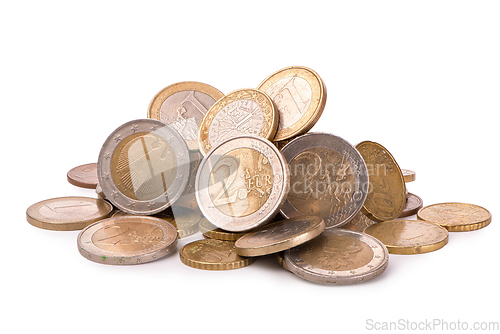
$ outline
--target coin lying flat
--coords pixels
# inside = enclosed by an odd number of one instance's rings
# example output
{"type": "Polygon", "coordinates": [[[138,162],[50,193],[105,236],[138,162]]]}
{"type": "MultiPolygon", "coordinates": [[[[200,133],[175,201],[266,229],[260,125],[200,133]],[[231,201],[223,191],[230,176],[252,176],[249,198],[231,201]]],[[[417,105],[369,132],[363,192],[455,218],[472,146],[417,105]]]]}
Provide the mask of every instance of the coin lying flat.
{"type": "Polygon", "coordinates": [[[180,252],[180,258],[182,262],[188,266],[198,269],[211,270],[226,270],[242,268],[255,262],[255,258],[243,258],[238,255],[235,250],[234,242],[212,239],[196,240],[188,244],[183,247],[180,252]]]}
{"type": "Polygon", "coordinates": [[[155,119],[169,125],[176,130],[186,141],[187,146],[191,150],[198,150],[198,136],[199,126],[203,118],[212,105],[225,95],[212,86],[198,82],[180,82],[167,86],[155,95],[150,104],[148,110],[148,118],[155,119]]]}
{"type": "Polygon", "coordinates": [[[323,232],[325,227],[324,221],[322,218],[314,216],[302,216],[294,218],[283,220],[269,224],[257,230],[248,233],[235,242],[236,252],[242,256],[260,256],[280,252],[304,243],[314,238],[323,232]]]}
{"type": "Polygon", "coordinates": [[[377,223],[377,221],[372,220],[372,219],[360,211],[355,215],[355,216],[344,225],[341,226],[341,228],[359,232],[363,232],[366,228],[372,225],[377,223]]]}
{"type": "Polygon", "coordinates": [[[285,262],[288,269],[293,273],[306,280],[318,283],[339,285],[365,282],[379,276],[387,268],[389,255],[386,247],[378,240],[369,235],[363,233],[337,228],[333,228],[324,231],[321,235],[306,243],[285,251],[285,262]]]}
{"type": "Polygon", "coordinates": [[[410,193],[408,193],[406,199],[405,207],[399,217],[402,218],[402,217],[406,217],[417,214],[418,211],[423,207],[423,203],[422,199],[418,196],[414,194],[410,193]]]}
{"type": "Polygon", "coordinates": [[[362,206],[367,194],[368,177],[365,163],[356,149],[342,138],[327,133],[308,133],[293,140],[281,150],[289,165],[290,171],[290,190],[281,211],[284,217],[291,218],[305,215],[322,217],[325,221],[326,228],[337,227],[346,223],[355,216],[362,206]]]}
{"type": "Polygon", "coordinates": [[[161,219],[147,216],[124,216],[122,217],[114,217],[97,222],[89,226],[80,232],[77,239],[78,249],[81,255],[92,261],[105,264],[120,265],[128,265],[145,263],[153,261],[163,257],[170,253],[175,249],[177,242],[177,232],[175,227],[171,224],[161,219]]]}
{"type": "Polygon", "coordinates": [[[233,241],[233,242],[237,240],[241,237],[247,233],[245,232],[231,232],[218,228],[214,225],[209,222],[206,218],[201,218],[199,225],[199,230],[205,237],[215,239],[229,241],[233,241]]]}
{"type": "Polygon", "coordinates": [[[357,144],[356,148],[363,158],[366,164],[368,171],[370,186],[366,200],[363,206],[364,211],[370,213],[374,217],[380,221],[391,220],[400,216],[404,208],[406,201],[406,187],[401,170],[393,157],[387,149],[378,143],[367,141],[357,144]]]}
{"type": "Polygon", "coordinates": [[[404,182],[407,183],[412,182],[416,180],[416,173],[413,171],[405,169],[401,169],[402,175],[403,173],[404,182]]]}
{"type": "Polygon", "coordinates": [[[147,215],[157,213],[170,207],[182,194],[188,181],[190,170],[189,152],[183,139],[175,130],[158,121],[150,119],[143,119],[125,123],[112,132],[103,145],[100,152],[98,162],[98,175],[99,183],[106,198],[121,210],[129,213],[147,215]]]}
{"type": "Polygon", "coordinates": [[[450,232],[455,232],[470,231],[480,229],[489,225],[492,219],[491,213],[486,209],[476,205],[464,203],[440,203],[427,206],[419,210],[417,214],[418,219],[420,219],[440,225],[450,232]]]}
{"type": "Polygon", "coordinates": [[[103,200],[99,199],[83,197],[60,197],[46,200],[33,204],[28,208],[26,213],[27,221],[31,224],[42,229],[63,231],[76,230],[80,230],[93,223],[109,216],[113,208],[109,203],[103,200]]]}
{"type": "Polygon", "coordinates": [[[307,132],[314,126],[320,117],[324,109],[326,102],[326,88],[322,80],[318,74],[309,68],[300,66],[292,66],[280,70],[274,73],[264,80],[257,88],[263,91],[273,99],[279,112],[279,126],[274,141],[279,141],[294,137],[307,132]]]}
{"type": "Polygon", "coordinates": [[[228,139],[241,135],[251,135],[260,136],[266,139],[272,140],[274,138],[278,124],[278,114],[272,101],[269,96],[259,90],[251,89],[241,89],[232,92],[217,101],[209,110],[203,119],[200,125],[199,134],[198,138],[200,151],[205,155],[211,148],[216,146],[228,139]]]}
{"type": "Polygon", "coordinates": [[[86,188],[91,189],[96,189],[98,181],[97,172],[97,163],[92,163],[79,166],[78,166],[70,170],[67,174],[67,178],[68,182],[78,187],[86,188]]]}
{"type": "Polygon", "coordinates": [[[430,252],[437,250],[445,246],[448,241],[448,231],[444,228],[432,223],[418,220],[391,220],[372,225],[365,229],[364,233],[371,235],[382,242],[387,248],[389,253],[398,254],[418,254],[430,252]]]}
{"type": "Polygon", "coordinates": [[[224,142],[210,151],[201,162],[196,179],[196,198],[200,209],[204,217],[217,227],[227,231],[236,232],[247,231],[265,224],[275,217],[284,201],[289,189],[289,174],[288,167],[282,155],[273,144],[264,138],[252,136],[239,136],[224,142]]]}

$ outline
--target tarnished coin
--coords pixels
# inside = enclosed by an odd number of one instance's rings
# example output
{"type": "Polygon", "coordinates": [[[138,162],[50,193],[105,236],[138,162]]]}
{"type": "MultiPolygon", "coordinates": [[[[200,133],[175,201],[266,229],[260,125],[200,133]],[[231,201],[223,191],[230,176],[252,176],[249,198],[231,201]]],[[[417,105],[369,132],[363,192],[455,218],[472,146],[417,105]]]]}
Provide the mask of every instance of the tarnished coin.
{"type": "Polygon", "coordinates": [[[407,183],[412,182],[416,180],[416,173],[413,171],[405,169],[401,169],[402,175],[403,173],[404,182],[407,183]]]}
{"type": "Polygon", "coordinates": [[[365,229],[364,233],[371,235],[382,242],[387,248],[389,253],[398,254],[418,254],[430,252],[437,250],[445,246],[448,241],[448,231],[438,225],[419,220],[393,220],[381,222],[370,226],[365,229]]]}
{"type": "Polygon", "coordinates": [[[206,218],[201,218],[199,225],[199,230],[205,237],[215,239],[229,241],[235,241],[246,234],[248,232],[231,232],[218,228],[214,225],[209,222],[206,218]]]}
{"type": "Polygon", "coordinates": [[[353,218],[344,225],[341,226],[341,228],[348,229],[353,231],[362,232],[368,227],[372,225],[377,223],[377,221],[370,219],[371,218],[360,211],[353,217],[353,218]]]}
{"type": "Polygon", "coordinates": [[[148,118],[159,120],[177,130],[181,136],[185,139],[187,145],[190,150],[198,150],[198,138],[199,126],[204,116],[213,104],[218,100],[224,96],[224,94],[212,86],[198,82],[180,82],[171,85],[163,89],[155,95],[150,104],[148,110],[148,118]]]}
{"type": "Polygon", "coordinates": [[[418,211],[422,208],[423,204],[423,203],[422,199],[418,196],[414,194],[410,193],[408,193],[406,199],[405,207],[399,217],[402,218],[402,217],[406,217],[417,214],[418,211]]]}
{"type": "Polygon", "coordinates": [[[387,149],[378,143],[368,141],[357,144],[356,148],[364,159],[368,170],[370,188],[363,207],[364,211],[369,213],[380,221],[391,220],[400,216],[405,206],[406,200],[406,188],[402,173],[396,161],[387,149]]]}
{"type": "Polygon", "coordinates": [[[320,117],[325,107],[327,94],[325,85],[319,75],[311,69],[300,66],[292,66],[280,70],[271,75],[262,82],[257,88],[263,91],[273,99],[279,112],[279,123],[278,130],[273,141],[279,141],[294,137],[307,132],[314,126],[320,117]]]}
{"type": "Polygon", "coordinates": [[[97,185],[98,181],[97,172],[97,163],[91,163],[79,166],[78,166],[70,170],[67,174],[67,178],[68,182],[78,187],[86,188],[91,189],[95,189],[97,185]]]}
{"type": "Polygon", "coordinates": [[[387,249],[383,243],[369,235],[363,233],[337,228],[333,228],[324,231],[320,236],[304,244],[285,251],[285,262],[289,270],[298,276],[306,280],[318,283],[339,285],[365,282],[378,276],[387,268],[389,255],[387,249]]]}
{"type": "Polygon", "coordinates": [[[362,206],[367,194],[368,178],[365,164],[359,153],[350,143],[339,137],[324,133],[308,133],[293,140],[281,150],[289,165],[290,171],[290,192],[280,212],[286,217],[291,218],[305,215],[322,217],[325,221],[326,228],[338,227],[346,223],[355,216],[362,206]]]}
{"type": "Polygon", "coordinates": [[[121,210],[129,213],[150,215],[167,209],[181,196],[187,184],[190,172],[189,152],[183,139],[175,130],[157,120],[143,119],[125,123],[112,132],[103,145],[99,155],[98,164],[98,175],[99,183],[106,198],[121,210]]]}
{"type": "Polygon", "coordinates": [[[217,101],[209,110],[203,119],[199,131],[199,146],[200,150],[204,155],[212,148],[218,145],[224,141],[240,135],[249,135],[260,136],[266,139],[272,140],[274,138],[278,124],[278,114],[272,101],[269,96],[259,90],[251,89],[241,89],[232,92],[217,101]]]}
{"type": "Polygon", "coordinates": [[[203,160],[199,168],[196,180],[196,196],[199,207],[203,215],[214,225],[227,231],[236,232],[247,231],[265,224],[275,217],[283,203],[289,190],[289,170],[283,156],[272,143],[262,137],[248,136],[240,136],[224,142],[210,151],[203,160]]]}
{"type": "Polygon", "coordinates": [[[283,251],[304,243],[316,237],[324,231],[325,227],[324,221],[321,217],[311,216],[302,216],[283,220],[266,225],[254,231],[248,233],[235,242],[236,252],[242,256],[260,256],[283,251]]]}
{"type": "Polygon", "coordinates": [[[130,265],[150,262],[161,258],[175,250],[177,242],[177,231],[173,225],[161,219],[147,216],[126,216],[122,217],[115,217],[99,221],[89,226],[80,232],[77,239],[78,249],[81,255],[92,261],[105,264],[120,265],[130,265]]]}
{"type": "Polygon", "coordinates": [[[192,242],[184,246],[180,251],[180,258],[182,262],[188,266],[198,269],[211,270],[226,270],[242,268],[255,262],[255,258],[248,258],[240,257],[236,252],[234,242],[214,239],[204,239],[192,242]]]}
{"type": "Polygon", "coordinates": [[[49,199],[34,204],[29,207],[26,212],[27,221],[31,224],[42,229],[63,231],[76,230],[80,230],[93,223],[109,216],[113,208],[109,203],[103,200],[99,199],[83,197],[61,197],[59,198],[49,199]]]}
{"type": "Polygon", "coordinates": [[[450,232],[455,232],[470,231],[480,229],[489,225],[492,219],[491,213],[486,209],[476,205],[464,203],[440,203],[427,206],[419,210],[417,214],[418,219],[420,219],[440,225],[450,232]]]}

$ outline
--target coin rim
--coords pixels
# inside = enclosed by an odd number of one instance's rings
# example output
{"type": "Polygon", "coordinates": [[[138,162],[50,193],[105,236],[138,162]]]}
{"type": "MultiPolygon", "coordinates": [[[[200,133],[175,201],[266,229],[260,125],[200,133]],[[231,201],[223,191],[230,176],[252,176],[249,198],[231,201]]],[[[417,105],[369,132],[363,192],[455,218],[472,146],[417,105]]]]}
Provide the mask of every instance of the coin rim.
{"type": "Polygon", "coordinates": [[[420,209],[417,213],[417,218],[431,223],[436,224],[441,226],[450,232],[463,232],[472,231],[484,228],[490,224],[492,220],[492,215],[490,211],[483,207],[478,205],[468,203],[454,202],[446,202],[444,203],[437,203],[426,206],[420,209]],[[421,212],[425,209],[435,206],[442,205],[446,205],[452,204],[467,205],[476,207],[484,210],[488,213],[489,217],[482,221],[469,224],[453,225],[434,222],[427,220],[421,216],[421,212]]]}

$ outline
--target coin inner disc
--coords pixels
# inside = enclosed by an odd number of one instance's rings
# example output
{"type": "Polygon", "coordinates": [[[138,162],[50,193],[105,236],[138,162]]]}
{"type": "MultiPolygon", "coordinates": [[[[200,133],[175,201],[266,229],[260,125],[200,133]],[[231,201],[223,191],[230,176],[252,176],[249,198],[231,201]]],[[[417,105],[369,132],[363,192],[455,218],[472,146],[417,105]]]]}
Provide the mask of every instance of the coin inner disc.
{"type": "Polygon", "coordinates": [[[138,133],[127,137],[119,143],[114,152],[112,157],[111,168],[111,175],[114,182],[119,191],[133,200],[146,201],[154,199],[164,194],[172,184],[175,179],[177,171],[177,161],[175,153],[171,145],[163,138],[153,133],[138,133]]]}
{"type": "Polygon", "coordinates": [[[209,196],[214,206],[222,213],[228,216],[235,217],[245,217],[257,211],[264,205],[272,191],[274,178],[271,164],[265,156],[256,150],[249,148],[237,148],[229,152],[219,159],[211,171],[209,182],[209,196]]]}
{"type": "Polygon", "coordinates": [[[79,200],[66,200],[62,201],[58,201],[53,203],[47,203],[40,207],[39,212],[44,217],[51,219],[69,219],[73,220],[76,218],[84,218],[98,213],[101,208],[96,204],[79,200]]]}
{"type": "Polygon", "coordinates": [[[106,226],[96,231],[91,238],[92,243],[97,247],[106,251],[125,253],[130,252],[132,253],[153,247],[163,239],[164,234],[162,230],[156,226],[141,222],[129,222],[127,223],[119,223],[106,226]]]}

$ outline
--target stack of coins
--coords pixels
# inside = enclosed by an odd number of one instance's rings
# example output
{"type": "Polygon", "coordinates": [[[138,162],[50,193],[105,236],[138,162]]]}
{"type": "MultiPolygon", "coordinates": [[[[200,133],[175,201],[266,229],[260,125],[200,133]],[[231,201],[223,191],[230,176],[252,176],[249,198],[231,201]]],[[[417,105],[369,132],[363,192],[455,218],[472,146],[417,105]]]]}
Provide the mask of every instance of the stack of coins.
{"type": "Polygon", "coordinates": [[[484,227],[491,222],[491,215],[485,208],[461,203],[446,203],[422,208],[422,200],[407,191],[406,183],[416,180],[414,172],[401,169],[389,151],[379,143],[364,141],[355,146],[333,134],[308,131],[319,121],[326,104],[326,87],[320,76],[308,67],[294,66],[282,69],[263,80],[256,88],[235,90],[225,95],[215,88],[199,82],[180,82],[162,89],[150,102],[146,119],[133,120],[120,126],[108,136],[101,149],[97,163],[80,166],[68,172],[68,181],[79,187],[95,188],[98,199],[71,197],[47,200],[32,205],[27,211],[27,220],[33,225],[45,229],[68,230],[81,229],[77,242],[79,252],[91,261],[116,265],[139,264],[159,259],[173,252],[179,239],[201,232],[199,239],[185,245],[179,253],[181,262],[196,269],[213,270],[238,269],[254,263],[258,257],[275,254],[283,267],[300,278],[317,283],[338,285],[364,282],[383,274],[388,264],[389,254],[416,254],[438,250],[448,243],[448,231],[468,231],[484,227]],[[401,219],[417,213],[418,220],[401,219]]]}

